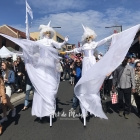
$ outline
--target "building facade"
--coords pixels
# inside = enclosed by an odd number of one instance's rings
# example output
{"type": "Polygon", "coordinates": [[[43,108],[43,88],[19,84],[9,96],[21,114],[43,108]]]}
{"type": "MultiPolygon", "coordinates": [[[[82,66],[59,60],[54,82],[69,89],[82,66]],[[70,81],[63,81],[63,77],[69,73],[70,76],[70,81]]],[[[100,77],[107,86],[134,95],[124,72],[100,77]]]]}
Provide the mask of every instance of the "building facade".
{"type": "MultiPolygon", "coordinates": [[[[26,39],[26,34],[23,32],[19,30],[8,25],[4,25],[0,26],[0,32],[1,34],[5,34],[10,36],[16,38],[26,39]]],[[[3,46],[11,48],[18,51],[20,50],[20,47],[16,44],[9,40],[1,36],[0,37],[0,48],[4,47],[3,46]]],[[[31,36],[30,39],[30,40],[34,40],[31,36]]]]}

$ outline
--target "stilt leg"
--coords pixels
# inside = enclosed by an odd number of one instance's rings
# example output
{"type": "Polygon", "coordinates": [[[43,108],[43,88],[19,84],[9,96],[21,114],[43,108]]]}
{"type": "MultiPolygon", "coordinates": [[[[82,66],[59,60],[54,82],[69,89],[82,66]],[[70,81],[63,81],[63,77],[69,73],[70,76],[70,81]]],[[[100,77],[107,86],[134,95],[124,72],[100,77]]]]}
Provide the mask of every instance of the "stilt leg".
{"type": "Polygon", "coordinates": [[[50,115],[50,127],[52,127],[52,115],[50,115]]]}
{"type": "Polygon", "coordinates": [[[84,128],[86,125],[86,116],[83,117],[84,121],[84,128]]]}

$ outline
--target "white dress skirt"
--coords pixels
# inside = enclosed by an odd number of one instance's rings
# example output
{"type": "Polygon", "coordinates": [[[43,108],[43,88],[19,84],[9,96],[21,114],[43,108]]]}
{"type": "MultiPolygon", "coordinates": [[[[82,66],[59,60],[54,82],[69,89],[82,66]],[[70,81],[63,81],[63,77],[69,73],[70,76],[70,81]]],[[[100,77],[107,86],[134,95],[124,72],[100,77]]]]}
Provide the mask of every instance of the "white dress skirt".
{"type": "MultiPolygon", "coordinates": [[[[100,97],[100,93],[98,91],[98,94],[94,94],[93,87],[94,84],[87,82],[86,83],[86,79],[83,79],[83,75],[84,76],[88,75],[88,70],[89,70],[95,65],[96,61],[94,54],[94,50],[97,46],[98,44],[97,42],[93,42],[89,44],[88,43],[84,44],[81,48],[77,48],[73,50],[74,53],[78,53],[82,52],[84,56],[82,63],[82,75],[81,80],[82,78],[84,82],[85,83],[81,85],[83,86],[80,86],[81,89],[77,91],[76,92],[77,88],[76,89],[77,85],[76,84],[75,89],[76,93],[75,91],[76,96],[80,99],[80,105],[83,117],[86,117],[87,115],[87,111],[90,111],[86,108],[89,108],[89,105],[85,102],[87,102],[89,98],[90,99],[91,99],[93,103],[94,101],[94,106],[91,107],[94,108],[98,109],[98,111],[103,112],[102,109],[100,97]],[[86,88],[91,91],[88,92],[88,93],[82,89],[86,88]]],[[[102,43],[103,43],[108,39],[104,39],[103,41],[102,39],[102,43]]],[[[103,114],[101,114],[105,117],[103,118],[108,118],[103,114]]],[[[95,74],[93,72],[91,76],[95,74]]],[[[100,43],[101,45],[101,42],[100,43]]]]}
{"type": "Polygon", "coordinates": [[[0,34],[2,36],[14,42],[20,46],[23,50],[24,61],[28,75],[35,89],[34,93],[32,109],[32,115],[39,117],[49,116],[54,114],[56,109],[56,95],[57,93],[60,80],[60,74],[58,66],[59,62],[58,51],[54,48],[52,47],[60,48],[65,44],[63,43],[58,43],[51,39],[44,38],[44,39],[37,41],[32,41],[24,39],[17,39],[6,35],[0,34]]]}
{"type": "Polygon", "coordinates": [[[99,91],[102,84],[107,75],[116,69],[121,63],[125,57],[128,51],[132,44],[136,34],[140,28],[140,25],[137,25],[124,31],[120,33],[115,34],[98,42],[93,42],[89,44],[85,44],[81,47],[80,48],[76,48],[72,51],[71,52],[77,53],[82,52],[86,54],[83,60],[83,69],[82,76],[76,85],[74,89],[74,92],[78,99],[79,99],[83,117],[87,115],[87,111],[91,113],[89,114],[93,114],[97,117],[107,119],[107,117],[103,111],[101,103],[100,95],[99,91]],[[94,50],[97,47],[109,40],[110,38],[111,40],[111,44],[107,53],[103,56],[101,60],[99,60],[96,64],[94,58],[91,54],[90,50],[94,50]]]}

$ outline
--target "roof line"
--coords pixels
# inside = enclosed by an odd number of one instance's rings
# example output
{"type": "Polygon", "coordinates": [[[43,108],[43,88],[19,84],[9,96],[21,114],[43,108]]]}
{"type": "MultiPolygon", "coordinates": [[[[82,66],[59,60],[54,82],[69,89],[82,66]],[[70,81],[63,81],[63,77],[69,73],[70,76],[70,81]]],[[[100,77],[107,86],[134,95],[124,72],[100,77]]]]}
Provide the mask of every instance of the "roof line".
{"type": "Polygon", "coordinates": [[[11,27],[7,25],[3,25],[5,26],[11,30],[11,31],[17,35],[17,33],[10,28],[11,27]]]}

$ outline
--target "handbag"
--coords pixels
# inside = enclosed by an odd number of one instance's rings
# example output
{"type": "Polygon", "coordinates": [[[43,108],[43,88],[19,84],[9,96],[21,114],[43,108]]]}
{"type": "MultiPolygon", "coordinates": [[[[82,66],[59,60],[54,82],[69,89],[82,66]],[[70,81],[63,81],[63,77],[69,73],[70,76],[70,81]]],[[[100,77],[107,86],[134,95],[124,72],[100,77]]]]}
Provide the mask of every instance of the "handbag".
{"type": "Polygon", "coordinates": [[[114,104],[118,103],[118,95],[116,91],[115,92],[111,92],[111,98],[112,104],[114,104]]]}

